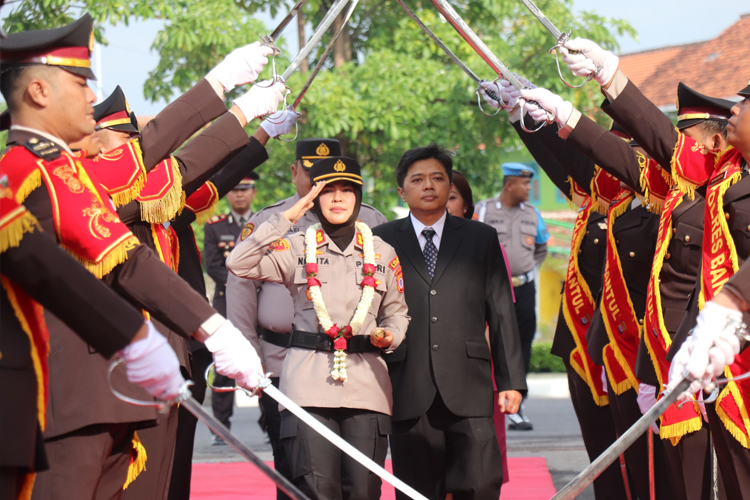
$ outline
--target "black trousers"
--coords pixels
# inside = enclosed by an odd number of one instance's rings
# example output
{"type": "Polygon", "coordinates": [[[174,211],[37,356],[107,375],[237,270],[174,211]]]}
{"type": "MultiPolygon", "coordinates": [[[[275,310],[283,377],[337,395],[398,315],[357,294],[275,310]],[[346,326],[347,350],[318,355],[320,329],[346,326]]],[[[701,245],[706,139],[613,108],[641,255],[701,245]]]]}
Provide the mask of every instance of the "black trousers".
{"type": "MultiPolygon", "coordinates": [[[[711,450],[708,426],[704,425],[701,430],[683,436],[675,447],[669,440],[663,440],[663,445],[671,477],[674,484],[674,498],[682,500],[711,500],[712,477],[711,464],[711,450]]],[[[734,498],[732,497],[719,497],[723,498],[734,498]]]]}
{"type": "MultiPolygon", "coordinates": [[[[266,428],[273,451],[275,470],[291,481],[293,478],[285,448],[280,442],[281,416],[278,403],[273,398],[266,396],[260,397],[259,403],[264,413],[266,428]]],[[[277,488],[277,500],[289,500],[290,498],[281,490],[277,488]]],[[[271,377],[272,385],[279,389],[279,377],[271,377]]]]}
{"type": "MultiPolygon", "coordinates": [[[[315,431],[286,410],[281,413],[281,441],[286,450],[291,467],[294,484],[312,500],[379,500],[381,495],[381,479],[337,448],[315,431]]],[[[390,416],[380,413],[361,409],[305,407],[305,409],[317,419],[379,465],[384,466],[388,445],[388,435],[390,431],[390,416]]]]}
{"type": "Polygon", "coordinates": [[[514,287],[515,303],[514,305],[521,342],[525,370],[528,374],[530,361],[532,343],[536,332],[536,312],[535,307],[536,303],[535,286],[535,282],[532,281],[518,287],[514,287]]]}
{"type": "MultiPolygon", "coordinates": [[[[197,418],[181,405],[178,412],[177,436],[175,446],[175,453],[168,496],[168,500],[189,500],[192,468],[192,461],[197,418]]],[[[206,385],[203,374],[212,361],[212,354],[204,347],[194,347],[191,354],[191,370],[194,375],[192,379],[195,383],[190,389],[194,399],[201,405],[205,399],[206,385]]],[[[183,376],[188,377],[186,372],[183,368],[183,376]]]]}
{"type": "MultiPolygon", "coordinates": [[[[390,439],[394,474],[430,500],[444,500],[447,493],[452,493],[454,500],[498,500],[503,479],[502,460],[492,417],[460,417],[450,412],[438,392],[433,403],[426,413],[418,418],[394,423],[394,432],[390,439]]],[[[409,498],[397,490],[396,495],[398,500],[409,498]]]]}
{"type": "Polygon", "coordinates": [[[707,415],[709,422],[711,437],[717,456],[720,484],[726,490],[726,495],[720,498],[744,498],[750,491],[750,451],[739,443],[728,431],[716,413],[715,404],[706,404],[707,415]]]}
{"type": "MultiPolygon", "coordinates": [[[[617,436],[614,421],[611,410],[606,406],[597,406],[593,399],[590,388],[570,365],[568,359],[563,358],[566,368],[569,388],[574,409],[580,426],[585,448],[591,461],[595,460],[602,453],[615,441],[617,436]]],[[[622,472],[619,461],[614,461],[594,482],[594,492],[596,500],[627,500],[622,472]]]]}
{"type": "MultiPolygon", "coordinates": [[[[650,495],[648,435],[649,430],[638,439],[624,454],[632,492],[637,493],[637,498],[648,500],[650,495]]],[[[637,392],[631,388],[619,395],[615,394],[608,380],[608,391],[610,406],[617,432],[620,436],[630,428],[642,416],[637,401],[637,392]]],[[[653,435],[653,456],[656,499],[674,499],[674,489],[667,464],[662,441],[658,435],[653,435]]]]}

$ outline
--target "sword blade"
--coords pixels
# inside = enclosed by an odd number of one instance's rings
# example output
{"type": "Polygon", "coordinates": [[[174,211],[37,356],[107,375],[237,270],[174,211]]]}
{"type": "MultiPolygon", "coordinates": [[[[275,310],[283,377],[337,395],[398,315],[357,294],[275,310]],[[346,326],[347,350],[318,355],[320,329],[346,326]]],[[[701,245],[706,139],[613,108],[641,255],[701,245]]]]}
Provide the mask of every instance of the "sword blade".
{"type": "Polygon", "coordinates": [[[334,445],[375,474],[398,489],[411,498],[415,500],[427,500],[424,496],[419,493],[388,472],[372,460],[328,428],[303,409],[272,385],[268,385],[262,389],[265,394],[271,397],[278,403],[288,410],[334,445]]]}
{"type": "Polygon", "coordinates": [[[664,413],[669,406],[677,400],[678,396],[689,388],[691,381],[684,377],[672,392],[665,395],[645,414],[635,423],[617,440],[595,460],[575,478],[556,494],[551,500],[569,500],[574,498],[579,494],[590,484],[644,433],[656,419],[664,413]]]}
{"type": "Polygon", "coordinates": [[[485,61],[498,75],[501,75],[511,83],[515,88],[520,90],[524,88],[523,84],[519,81],[501,61],[494,55],[484,43],[471,29],[456,12],[446,0],[430,0],[437,9],[459,34],[485,61]]]}
{"type": "Polygon", "coordinates": [[[354,10],[358,4],[359,0],[353,0],[346,14],[343,22],[337,31],[313,70],[311,71],[310,76],[292,105],[292,109],[295,110],[301,101],[325,62],[332,51],[335,44],[339,36],[347,24],[354,10]]]}
{"type": "Polygon", "coordinates": [[[396,0],[406,12],[427,35],[434,41],[436,45],[448,55],[453,61],[461,69],[477,84],[481,83],[481,81],[477,75],[470,69],[434,34],[402,0],[396,0]]]}
{"type": "Polygon", "coordinates": [[[330,10],[327,12],[311,37],[300,51],[281,76],[282,79],[285,83],[291,75],[298,69],[302,61],[307,57],[314,47],[320,40],[325,32],[343,9],[348,0],[336,0],[330,10]]]}
{"type": "Polygon", "coordinates": [[[221,423],[214,417],[206,412],[202,407],[194,398],[190,397],[180,403],[213,432],[220,437],[231,447],[243,457],[260,469],[263,473],[276,483],[279,488],[291,498],[295,500],[311,500],[298,489],[286,478],[270,467],[256,455],[221,423]]]}
{"type": "Polygon", "coordinates": [[[533,2],[532,0],[521,0],[521,1],[537,19],[550,33],[554,37],[557,42],[563,34],[560,30],[555,27],[553,23],[549,20],[533,2]]]}
{"type": "Polygon", "coordinates": [[[267,38],[269,38],[272,44],[276,41],[281,34],[289,23],[298,13],[308,0],[299,0],[294,6],[290,12],[285,16],[275,29],[267,38]]]}

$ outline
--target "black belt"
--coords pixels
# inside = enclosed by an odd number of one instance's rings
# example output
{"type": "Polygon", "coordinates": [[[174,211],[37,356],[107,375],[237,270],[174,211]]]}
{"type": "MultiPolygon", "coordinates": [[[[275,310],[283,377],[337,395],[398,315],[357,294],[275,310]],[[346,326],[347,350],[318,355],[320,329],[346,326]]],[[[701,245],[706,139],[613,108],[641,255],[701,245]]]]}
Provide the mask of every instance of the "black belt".
{"type": "MultiPolygon", "coordinates": [[[[333,339],[324,333],[316,333],[294,330],[291,335],[291,347],[295,347],[319,351],[334,352],[333,339]]],[[[372,344],[369,335],[357,335],[347,340],[347,353],[380,352],[380,349],[372,344]]]]}
{"type": "Polygon", "coordinates": [[[292,337],[290,333],[281,333],[272,331],[264,328],[258,325],[257,330],[258,336],[268,343],[281,347],[285,348],[289,348],[291,343],[291,337],[292,337]]]}

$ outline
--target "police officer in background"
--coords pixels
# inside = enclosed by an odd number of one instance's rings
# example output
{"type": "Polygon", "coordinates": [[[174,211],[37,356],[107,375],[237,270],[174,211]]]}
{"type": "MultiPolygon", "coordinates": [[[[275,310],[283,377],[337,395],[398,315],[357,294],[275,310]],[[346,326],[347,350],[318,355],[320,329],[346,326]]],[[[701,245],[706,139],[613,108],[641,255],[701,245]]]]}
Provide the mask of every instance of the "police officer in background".
{"type": "MultiPolygon", "coordinates": [[[[506,163],[501,166],[504,175],[502,191],[498,198],[486,200],[479,203],[476,208],[479,220],[494,227],[497,231],[500,242],[506,250],[510,267],[515,298],[515,308],[521,341],[525,369],[528,374],[532,343],[536,330],[536,290],[534,280],[536,267],[541,265],[547,254],[547,243],[549,236],[546,226],[538,210],[528,203],[531,187],[531,180],[534,174],[529,166],[519,163],[506,163]]],[[[533,430],[533,425],[526,415],[523,403],[518,413],[510,416],[509,430],[533,430]]]]}
{"type": "MultiPolygon", "coordinates": [[[[253,214],[251,208],[252,202],[257,192],[255,182],[260,177],[252,171],[249,176],[245,177],[226,197],[230,205],[230,214],[215,216],[204,226],[204,257],[208,274],[216,283],[212,303],[214,308],[222,314],[226,316],[227,308],[226,293],[227,271],[225,262],[243,228],[253,214]]],[[[230,419],[233,413],[234,392],[223,393],[215,392],[212,395],[212,408],[214,416],[229,428],[231,424],[230,419]]],[[[220,386],[234,385],[234,381],[217,373],[213,384],[220,386]]],[[[224,445],[225,441],[214,435],[214,445],[224,445]]]]}
{"type": "MultiPolygon", "coordinates": [[[[243,279],[229,273],[227,281],[227,312],[260,353],[266,370],[272,373],[271,380],[274,386],[279,387],[282,364],[289,349],[290,334],[294,318],[294,305],[289,290],[281,283],[243,279]]],[[[333,156],[341,156],[341,147],[338,140],[323,138],[297,140],[295,162],[291,166],[291,176],[297,192],[291,197],[264,208],[254,215],[242,230],[238,243],[248,238],[256,228],[276,214],[285,211],[311,191],[310,169],[316,161],[333,156]]],[[[281,421],[277,403],[270,398],[259,398],[265,416],[268,435],[272,445],[275,469],[291,480],[291,469],[283,447],[279,445],[281,421]]],[[[358,218],[372,228],[387,221],[381,213],[372,207],[362,203],[358,218]]],[[[319,222],[313,211],[308,211],[290,230],[287,237],[319,222]]],[[[284,500],[289,497],[277,489],[277,500],[284,500]]]]}

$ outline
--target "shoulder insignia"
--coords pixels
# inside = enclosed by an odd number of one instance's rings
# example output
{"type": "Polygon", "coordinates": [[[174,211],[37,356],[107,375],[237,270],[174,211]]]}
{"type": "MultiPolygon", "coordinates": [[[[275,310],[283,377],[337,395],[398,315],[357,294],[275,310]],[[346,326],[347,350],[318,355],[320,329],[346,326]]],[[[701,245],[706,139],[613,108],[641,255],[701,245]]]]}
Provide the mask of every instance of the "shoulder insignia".
{"type": "Polygon", "coordinates": [[[207,224],[210,225],[223,221],[227,218],[227,215],[213,215],[207,224]]]}
{"type": "Polygon", "coordinates": [[[316,250],[316,255],[324,255],[325,253],[324,251],[320,250],[316,250]]]}
{"type": "Polygon", "coordinates": [[[398,267],[400,267],[400,262],[398,257],[396,257],[389,263],[389,267],[393,270],[394,270],[398,267]]]}
{"type": "Polygon", "coordinates": [[[248,222],[243,228],[240,236],[240,240],[243,241],[253,233],[255,226],[255,224],[251,222],[248,222]]]}
{"type": "Polygon", "coordinates": [[[46,161],[51,161],[61,156],[60,149],[56,144],[50,141],[40,140],[36,138],[30,138],[25,144],[25,146],[30,152],[46,161]]]}
{"type": "Polygon", "coordinates": [[[326,241],[325,238],[325,234],[323,230],[324,229],[318,229],[315,236],[317,245],[320,245],[326,241]]]}
{"type": "Polygon", "coordinates": [[[284,239],[279,239],[273,242],[268,247],[274,251],[280,252],[285,251],[290,249],[290,245],[288,239],[282,238],[284,239]]]}
{"type": "Polygon", "coordinates": [[[396,281],[397,287],[399,293],[404,293],[404,284],[403,273],[401,265],[398,257],[396,257],[389,263],[389,267],[393,270],[396,281]]]}

